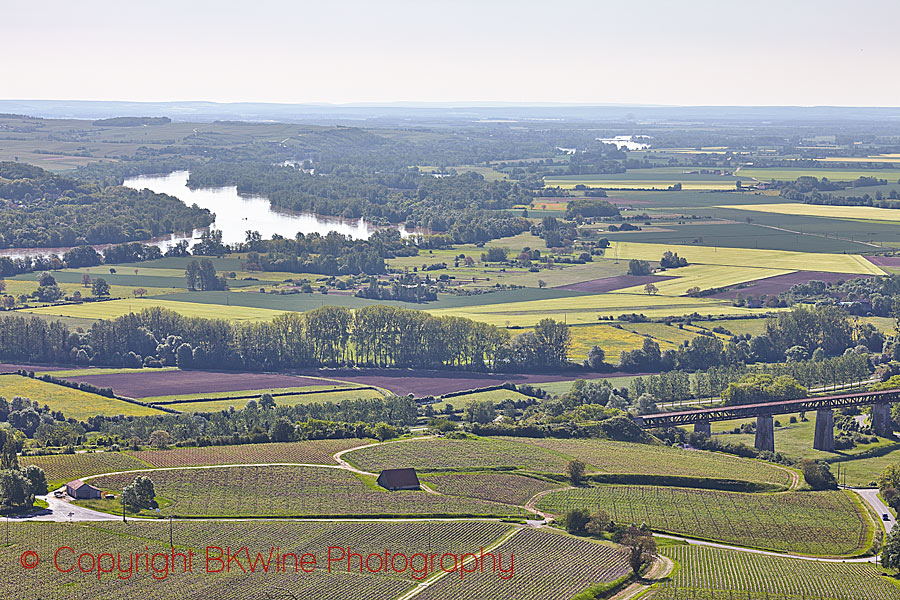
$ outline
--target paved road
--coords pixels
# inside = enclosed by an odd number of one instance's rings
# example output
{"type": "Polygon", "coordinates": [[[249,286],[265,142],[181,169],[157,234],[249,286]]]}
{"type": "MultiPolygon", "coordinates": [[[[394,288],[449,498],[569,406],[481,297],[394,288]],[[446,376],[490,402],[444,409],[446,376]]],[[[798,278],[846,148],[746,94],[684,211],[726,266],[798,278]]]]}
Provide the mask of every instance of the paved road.
{"type": "Polygon", "coordinates": [[[61,522],[74,521],[109,521],[121,519],[121,516],[114,515],[96,511],[75,505],[64,499],[55,498],[52,493],[45,496],[37,496],[37,498],[45,501],[49,504],[49,508],[41,510],[39,513],[24,517],[12,517],[13,519],[24,520],[49,521],[61,522]]]}
{"type": "Polygon", "coordinates": [[[884,514],[888,516],[888,520],[882,520],[885,530],[889,533],[893,528],[896,522],[892,512],[882,501],[878,496],[879,489],[875,488],[847,488],[852,490],[861,496],[865,502],[869,504],[877,514],[880,520],[884,514]]]}
{"type": "Polygon", "coordinates": [[[654,533],[654,536],[674,540],[683,541],[690,545],[696,545],[753,554],[785,558],[790,558],[821,562],[874,562],[874,557],[842,558],[832,558],[818,557],[776,552],[705,541],[665,534],[654,533]]]}

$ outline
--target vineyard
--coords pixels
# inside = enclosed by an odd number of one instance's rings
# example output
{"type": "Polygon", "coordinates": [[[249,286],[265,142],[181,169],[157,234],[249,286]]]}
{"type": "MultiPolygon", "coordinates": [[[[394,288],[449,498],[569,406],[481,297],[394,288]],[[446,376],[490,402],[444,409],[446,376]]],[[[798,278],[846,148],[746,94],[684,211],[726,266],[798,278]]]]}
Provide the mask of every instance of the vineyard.
{"type": "MultiPolygon", "coordinates": [[[[369,486],[361,479],[349,471],[337,468],[269,466],[265,467],[232,467],[162,470],[146,473],[153,479],[157,496],[170,503],[163,502],[162,515],[199,516],[266,516],[391,515],[488,515],[505,516],[522,514],[520,509],[481,500],[431,494],[423,491],[405,491],[391,492],[369,486]]],[[[120,490],[134,479],[135,474],[106,475],[91,480],[92,485],[108,490],[120,490]]],[[[91,507],[103,506],[104,500],[95,500],[91,507]]]]}
{"type": "Polygon", "coordinates": [[[660,552],[680,564],[680,568],[675,570],[669,582],[651,597],[655,600],[762,600],[826,599],[831,600],[888,600],[897,598],[900,590],[886,579],[879,576],[880,572],[868,563],[821,562],[768,556],[689,545],[674,545],[661,548],[660,552]]]}
{"type": "Polygon", "coordinates": [[[591,466],[592,471],[607,473],[652,474],[733,479],[771,483],[786,486],[791,484],[791,475],[788,470],[764,462],[739,458],[734,456],[702,451],[678,449],[674,447],[590,439],[519,438],[520,443],[529,444],[578,459],[591,466]]]}
{"type": "Polygon", "coordinates": [[[336,464],[331,455],[339,451],[373,442],[374,440],[352,439],[316,440],[221,446],[191,447],[177,448],[169,450],[150,450],[131,452],[132,455],[154,467],[166,467],[241,464],[286,463],[321,464],[336,464]]]}
{"type": "Polygon", "coordinates": [[[668,487],[603,485],[552,492],[541,499],[537,508],[561,514],[570,508],[600,509],[608,512],[614,521],[624,523],[646,523],[656,530],[768,550],[815,555],[847,555],[865,550],[872,528],[848,495],[842,491],[812,492],[793,492],[774,494],[751,494],[668,487]]]}
{"type": "Polygon", "coordinates": [[[10,546],[0,547],[0,581],[5,597],[32,600],[43,598],[75,599],[83,598],[167,600],[176,597],[182,600],[206,600],[210,598],[229,600],[260,600],[285,597],[318,598],[347,598],[374,600],[397,597],[416,583],[410,574],[346,572],[346,562],[327,571],[327,548],[332,545],[341,545],[363,555],[383,552],[388,547],[392,553],[443,552],[461,554],[489,545],[509,530],[509,526],[496,523],[477,522],[359,523],[262,522],[177,522],[172,532],[177,552],[195,551],[192,573],[183,573],[183,560],[178,560],[165,579],[154,579],[152,571],[139,570],[126,580],[108,574],[98,579],[97,573],[61,573],[53,567],[52,556],[57,548],[67,545],[77,552],[122,554],[127,568],[131,552],[168,552],[169,524],[155,522],[109,523],[86,525],[47,523],[13,523],[10,528],[10,546]],[[234,566],[230,573],[205,573],[204,554],[206,546],[233,547],[247,546],[254,555],[275,546],[280,552],[309,553],[317,557],[316,569],[309,573],[289,572],[242,572],[234,566]],[[26,550],[36,551],[42,559],[38,568],[26,572],[19,564],[19,556],[26,550]]]}
{"type": "Polygon", "coordinates": [[[559,487],[559,485],[536,479],[512,474],[484,472],[480,473],[458,473],[429,475],[426,481],[430,487],[442,494],[474,498],[519,506],[524,505],[537,493],[559,487]]]}
{"type": "Polygon", "coordinates": [[[484,600],[567,600],[592,585],[615,580],[631,572],[627,559],[623,553],[611,545],[596,543],[545,530],[523,529],[496,549],[506,559],[511,552],[515,557],[515,573],[512,579],[504,580],[486,569],[465,579],[451,576],[444,577],[417,596],[417,600],[484,600]]]}
{"type": "Polygon", "coordinates": [[[85,453],[39,456],[23,456],[19,458],[20,466],[35,465],[45,470],[50,489],[54,489],[69,481],[83,477],[111,472],[146,468],[146,464],[128,454],[117,452],[98,452],[96,453],[85,453]]]}
{"type": "Polygon", "coordinates": [[[550,450],[539,449],[519,441],[489,438],[455,440],[440,438],[429,438],[421,440],[364,448],[344,455],[344,459],[362,469],[369,471],[378,471],[385,468],[413,467],[419,470],[452,469],[462,466],[470,468],[501,467],[522,467],[538,471],[561,473],[570,458],[550,450]]]}

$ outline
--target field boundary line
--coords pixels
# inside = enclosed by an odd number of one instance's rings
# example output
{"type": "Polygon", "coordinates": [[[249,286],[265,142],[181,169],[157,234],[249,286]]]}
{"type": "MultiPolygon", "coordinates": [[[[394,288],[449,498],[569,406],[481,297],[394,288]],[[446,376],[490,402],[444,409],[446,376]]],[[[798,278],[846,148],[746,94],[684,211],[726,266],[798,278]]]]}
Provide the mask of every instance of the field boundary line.
{"type": "Polygon", "coordinates": [[[851,563],[874,562],[874,557],[835,557],[813,556],[786,553],[782,553],[754,548],[737,546],[716,542],[654,531],[653,536],[683,542],[689,545],[695,545],[715,548],[725,550],[775,557],[787,558],[830,563],[851,563]]]}
{"type": "MultiPolygon", "coordinates": [[[[442,570],[431,577],[424,580],[397,598],[395,600],[408,600],[418,595],[447,575],[456,571],[447,572],[442,570]]],[[[514,527],[508,532],[507,532],[492,544],[482,549],[482,552],[492,552],[507,542],[517,533],[523,529],[519,527],[514,527]]],[[[472,562],[472,560],[477,560],[478,556],[473,554],[472,557],[467,560],[462,561],[461,567],[472,562]]]]}
{"type": "Polygon", "coordinates": [[[304,463],[240,463],[236,464],[206,465],[186,465],[171,467],[152,467],[144,469],[137,469],[104,473],[81,477],[82,482],[100,477],[156,471],[194,470],[224,468],[285,466],[290,467],[307,467],[324,468],[342,470],[347,470],[339,465],[304,463]]]}

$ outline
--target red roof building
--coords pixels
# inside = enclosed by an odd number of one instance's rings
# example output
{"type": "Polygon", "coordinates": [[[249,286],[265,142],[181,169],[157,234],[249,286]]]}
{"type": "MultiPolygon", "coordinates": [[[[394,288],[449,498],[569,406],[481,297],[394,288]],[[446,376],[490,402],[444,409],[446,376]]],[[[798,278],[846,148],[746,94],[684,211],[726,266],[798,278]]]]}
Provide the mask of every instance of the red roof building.
{"type": "Polygon", "coordinates": [[[378,485],[388,490],[394,491],[401,490],[416,490],[420,489],[420,484],[415,469],[411,468],[401,468],[399,469],[385,469],[379,475],[377,481],[378,485]]]}
{"type": "Polygon", "coordinates": [[[75,499],[92,499],[101,498],[102,494],[101,490],[88,484],[81,480],[74,480],[66,483],[66,490],[69,496],[75,499]]]}

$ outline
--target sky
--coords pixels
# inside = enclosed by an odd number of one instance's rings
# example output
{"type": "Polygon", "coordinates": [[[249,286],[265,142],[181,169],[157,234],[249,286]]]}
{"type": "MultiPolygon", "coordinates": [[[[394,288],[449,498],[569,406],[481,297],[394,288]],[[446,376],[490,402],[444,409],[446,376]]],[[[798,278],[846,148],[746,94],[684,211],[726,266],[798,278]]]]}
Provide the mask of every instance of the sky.
{"type": "Polygon", "coordinates": [[[171,1],[44,0],[40,2],[0,1],[0,99],[30,99],[316,103],[480,102],[699,105],[791,105],[900,106],[900,79],[898,75],[900,3],[895,0],[752,0],[748,2],[693,0],[539,0],[335,0],[171,1]]]}

